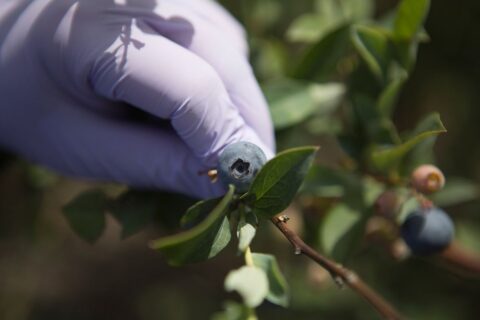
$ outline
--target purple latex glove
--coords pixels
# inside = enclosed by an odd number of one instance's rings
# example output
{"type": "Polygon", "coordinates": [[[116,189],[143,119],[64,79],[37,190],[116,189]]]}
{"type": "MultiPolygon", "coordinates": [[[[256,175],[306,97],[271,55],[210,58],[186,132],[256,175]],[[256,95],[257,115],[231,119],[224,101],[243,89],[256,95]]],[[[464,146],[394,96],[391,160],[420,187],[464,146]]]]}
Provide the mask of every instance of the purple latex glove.
{"type": "Polygon", "coordinates": [[[0,146],[65,174],[126,183],[134,186],[158,188],[185,193],[197,197],[220,195],[225,190],[218,183],[212,184],[206,176],[197,173],[216,166],[217,157],[226,145],[241,140],[250,141],[260,146],[270,159],[275,149],[272,125],[266,104],[247,59],[247,49],[242,28],[227,12],[216,3],[202,0],[0,0],[0,146]],[[134,109],[150,114],[153,121],[139,120],[131,114],[134,109]],[[158,119],[168,119],[171,126],[162,125],[158,119]]]}

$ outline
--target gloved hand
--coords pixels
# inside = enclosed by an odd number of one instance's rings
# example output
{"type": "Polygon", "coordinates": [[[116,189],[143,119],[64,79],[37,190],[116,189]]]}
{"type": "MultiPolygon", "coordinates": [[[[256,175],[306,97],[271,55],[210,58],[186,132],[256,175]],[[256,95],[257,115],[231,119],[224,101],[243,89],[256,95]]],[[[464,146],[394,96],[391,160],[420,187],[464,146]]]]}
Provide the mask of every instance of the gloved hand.
{"type": "Polygon", "coordinates": [[[242,28],[226,11],[214,2],[197,0],[0,0],[0,146],[65,174],[126,183],[134,186],[159,188],[201,197],[220,195],[225,191],[219,183],[212,184],[206,176],[198,173],[216,166],[218,156],[226,145],[241,140],[249,141],[261,147],[270,159],[274,151],[273,129],[266,104],[247,59],[247,50],[242,28]],[[140,110],[150,117],[132,116],[132,110],[140,110]],[[170,120],[166,127],[160,119],[170,120]]]}

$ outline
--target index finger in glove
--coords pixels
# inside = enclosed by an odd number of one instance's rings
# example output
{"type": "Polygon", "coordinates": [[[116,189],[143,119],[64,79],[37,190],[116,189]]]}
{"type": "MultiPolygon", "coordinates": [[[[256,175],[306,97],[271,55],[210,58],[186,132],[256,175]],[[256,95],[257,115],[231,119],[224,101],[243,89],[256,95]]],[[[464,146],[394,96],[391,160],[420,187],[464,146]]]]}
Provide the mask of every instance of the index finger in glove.
{"type": "Polygon", "coordinates": [[[133,24],[128,39],[136,42],[136,46],[124,46],[125,38],[119,38],[93,64],[89,77],[95,91],[110,99],[126,102],[161,118],[170,119],[173,127],[182,139],[199,159],[211,166],[216,165],[217,156],[225,146],[233,142],[243,140],[258,144],[271,158],[272,152],[245,121],[231,100],[220,78],[213,68],[199,57],[165,37],[144,32],[133,24]]]}

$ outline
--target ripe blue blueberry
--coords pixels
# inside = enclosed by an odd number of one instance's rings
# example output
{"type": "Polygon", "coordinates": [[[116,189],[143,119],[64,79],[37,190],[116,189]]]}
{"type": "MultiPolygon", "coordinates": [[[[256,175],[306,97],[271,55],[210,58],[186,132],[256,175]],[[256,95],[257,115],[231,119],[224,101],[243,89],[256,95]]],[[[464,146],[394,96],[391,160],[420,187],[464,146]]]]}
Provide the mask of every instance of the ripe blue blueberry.
{"type": "Polygon", "coordinates": [[[218,174],[221,182],[226,186],[230,184],[234,185],[237,193],[243,193],[247,191],[254,178],[261,168],[266,162],[266,157],[263,151],[259,147],[252,143],[248,142],[239,142],[228,145],[219,156],[218,174]]]}
{"type": "Polygon", "coordinates": [[[441,251],[450,244],[454,235],[454,226],[452,221],[446,213],[440,209],[434,207],[434,208],[419,210],[415,211],[408,215],[401,227],[401,235],[413,253],[419,255],[427,255],[437,253],[441,251]]]}

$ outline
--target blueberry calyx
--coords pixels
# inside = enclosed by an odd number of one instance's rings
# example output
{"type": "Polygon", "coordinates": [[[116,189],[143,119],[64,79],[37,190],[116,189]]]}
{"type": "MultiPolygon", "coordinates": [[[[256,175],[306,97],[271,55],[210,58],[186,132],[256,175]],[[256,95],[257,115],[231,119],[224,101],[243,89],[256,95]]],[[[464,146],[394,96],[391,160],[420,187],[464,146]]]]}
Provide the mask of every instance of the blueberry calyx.
{"type": "Polygon", "coordinates": [[[237,179],[239,179],[249,174],[250,163],[242,160],[243,159],[237,159],[230,168],[232,176],[237,179]]]}

